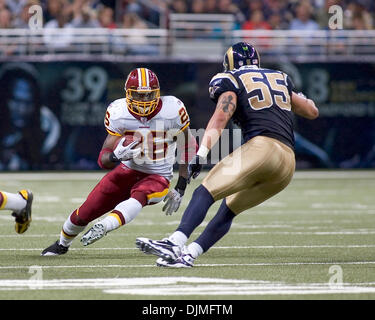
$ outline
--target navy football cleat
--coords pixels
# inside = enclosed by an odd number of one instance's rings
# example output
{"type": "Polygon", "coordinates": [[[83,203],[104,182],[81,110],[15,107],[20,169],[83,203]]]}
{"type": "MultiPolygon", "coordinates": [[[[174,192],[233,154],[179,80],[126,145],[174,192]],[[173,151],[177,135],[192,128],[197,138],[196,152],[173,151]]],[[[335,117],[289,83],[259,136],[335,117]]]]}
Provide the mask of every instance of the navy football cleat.
{"type": "Polygon", "coordinates": [[[152,254],[157,256],[168,262],[172,262],[178,258],[181,254],[181,248],[177,245],[170,241],[169,239],[165,238],[161,240],[153,240],[146,238],[136,238],[136,247],[140,249],[143,252],[147,254],[152,254]]]}
{"type": "Polygon", "coordinates": [[[171,262],[169,262],[161,258],[158,258],[156,261],[157,266],[161,267],[176,268],[189,268],[193,267],[194,261],[195,260],[190,254],[186,254],[184,253],[175,260],[171,262]]]}

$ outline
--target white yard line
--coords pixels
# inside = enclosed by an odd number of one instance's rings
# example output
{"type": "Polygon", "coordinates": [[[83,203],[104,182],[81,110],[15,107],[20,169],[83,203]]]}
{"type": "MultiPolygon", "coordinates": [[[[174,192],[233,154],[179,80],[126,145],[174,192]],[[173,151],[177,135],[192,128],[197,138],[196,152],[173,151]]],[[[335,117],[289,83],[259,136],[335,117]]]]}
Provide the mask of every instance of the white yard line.
{"type": "MultiPolygon", "coordinates": [[[[375,243],[374,245],[370,244],[362,244],[360,245],[276,245],[242,246],[216,246],[211,248],[211,250],[217,249],[221,250],[246,249],[297,249],[302,248],[306,249],[325,248],[375,248],[375,243]]],[[[82,250],[87,251],[94,251],[125,250],[123,251],[130,250],[139,250],[134,247],[123,247],[119,248],[111,247],[102,247],[98,248],[70,248],[69,251],[78,251],[82,250]]],[[[0,251],[40,251],[45,248],[0,248],[0,251]]]]}
{"type": "MultiPolygon", "coordinates": [[[[236,235],[262,235],[266,234],[273,235],[334,235],[371,235],[375,234],[375,229],[366,229],[362,230],[360,229],[358,230],[352,230],[330,231],[270,231],[236,231],[236,235]]],[[[59,237],[58,233],[54,234],[29,234],[21,236],[16,234],[10,234],[0,235],[0,238],[36,238],[55,237],[59,237]]],[[[140,236],[139,233],[129,232],[110,235],[112,237],[135,236],[140,236]]],[[[147,236],[152,236],[165,235],[165,233],[147,233],[146,232],[147,236]]]]}
{"type": "MultiPolygon", "coordinates": [[[[290,266],[313,265],[374,265],[375,261],[347,261],[345,262],[341,261],[337,262],[331,261],[333,262],[291,262],[269,263],[240,263],[232,264],[228,263],[220,264],[200,264],[198,263],[193,266],[198,267],[232,267],[230,268],[239,267],[251,267],[274,266],[290,266]]],[[[132,265],[120,265],[116,264],[116,265],[109,264],[107,265],[39,265],[43,269],[53,269],[76,268],[140,268],[153,268],[156,266],[153,264],[139,265],[138,264],[132,265]]],[[[27,269],[36,265],[31,265],[27,266],[0,266],[0,270],[3,269],[27,269]]],[[[53,257],[45,259],[52,259],[56,259],[53,257]]]]}
{"type": "Polygon", "coordinates": [[[166,296],[177,296],[200,295],[208,296],[213,295],[282,295],[323,294],[342,294],[375,293],[375,288],[374,283],[344,283],[339,286],[330,286],[329,283],[305,283],[289,284],[281,282],[214,278],[192,277],[185,277],[154,277],[132,278],[69,279],[37,280],[33,279],[21,280],[0,280],[0,291],[29,290],[75,290],[101,289],[104,293],[115,294],[145,295],[166,296]]]}
{"type": "MultiPolygon", "coordinates": [[[[0,173],[0,179],[3,181],[11,180],[32,181],[36,181],[55,180],[59,181],[80,180],[78,181],[87,180],[95,180],[99,181],[106,173],[101,171],[93,172],[71,172],[68,171],[64,172],[36,172],[14,173],[0,173]]],[[[375,170],[337,170],[329,171],[331,170],[323,171],[313,170],[311,171],[297,170],[294,175],[294,179],[317,179],[321,180],[334,179],[375,179],[375,170]]],[[[204,172],[199,177],[200,180],[207,174],[204,172]]]]}

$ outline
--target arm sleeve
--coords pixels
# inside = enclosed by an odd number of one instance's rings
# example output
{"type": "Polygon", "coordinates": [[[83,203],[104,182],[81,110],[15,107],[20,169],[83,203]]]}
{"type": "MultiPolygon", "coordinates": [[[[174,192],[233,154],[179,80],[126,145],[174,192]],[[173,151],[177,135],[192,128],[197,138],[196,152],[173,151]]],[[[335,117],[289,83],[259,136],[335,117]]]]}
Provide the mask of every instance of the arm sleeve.
{"type": "Polygon", "coordinates": [[[284,73],[284,75],[286,79],[287,88],[289,93],[290,97],[292,96],[292,91],[295,90],[295,86],[293,81],[291,77],[284,73]]]}

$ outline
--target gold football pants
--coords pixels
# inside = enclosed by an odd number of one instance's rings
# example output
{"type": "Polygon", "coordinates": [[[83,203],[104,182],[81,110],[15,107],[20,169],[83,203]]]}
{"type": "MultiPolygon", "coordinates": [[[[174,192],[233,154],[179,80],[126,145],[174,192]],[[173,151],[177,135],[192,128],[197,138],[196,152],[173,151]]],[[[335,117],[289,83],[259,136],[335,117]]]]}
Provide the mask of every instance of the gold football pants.
{"type": "Polygon", "coordinates": [[[256,136],[235,150],[212,168],[204,179],[202,183],[216,201],[220,199],[226,198],[226,204],[236,215],[263,202],[285,188],[291,180],[295,170],[295,155],[293,150],[286,145],[275,139],[263,136],[256,136]]]}

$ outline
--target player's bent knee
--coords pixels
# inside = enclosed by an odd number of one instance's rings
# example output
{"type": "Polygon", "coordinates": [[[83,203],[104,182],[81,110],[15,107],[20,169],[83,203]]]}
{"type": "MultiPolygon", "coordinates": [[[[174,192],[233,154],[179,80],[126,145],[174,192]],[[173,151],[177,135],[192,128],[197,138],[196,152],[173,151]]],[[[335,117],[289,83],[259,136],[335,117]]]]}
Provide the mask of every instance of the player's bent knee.
{"type": "Polygon", "coordinates": [[[70,221],[75,225],[80,226],[84,226],[88,225],[91,221],[87,221],[86,219],[82,219],[79,215],[79,210],[77,209],[72,213],[70,217],[70,221]]]}

